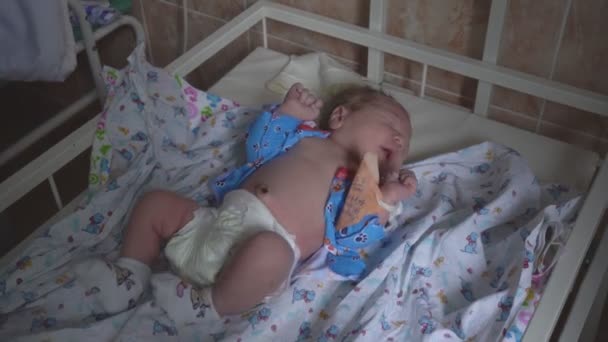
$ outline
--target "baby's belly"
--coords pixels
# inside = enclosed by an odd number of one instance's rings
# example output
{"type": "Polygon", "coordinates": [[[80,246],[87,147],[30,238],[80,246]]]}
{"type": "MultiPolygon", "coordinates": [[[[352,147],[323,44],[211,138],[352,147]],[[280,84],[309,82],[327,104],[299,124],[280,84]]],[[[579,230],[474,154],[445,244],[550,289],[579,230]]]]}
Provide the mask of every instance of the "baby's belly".
{"type": "Polygon", "coordinates": [[[322,244],[325,231],[325,225],[324,210],[334,172],[330,169],[321,171],[318,166],[299,160],[295,160],[281,156],[260,168],[244,182],[243,188],[255,194],[269,209],[274,214],[275,218],[287,231],[296,236],[296,242],[301,251],[302,258],[306,258],[316,251],[322,244]]]}

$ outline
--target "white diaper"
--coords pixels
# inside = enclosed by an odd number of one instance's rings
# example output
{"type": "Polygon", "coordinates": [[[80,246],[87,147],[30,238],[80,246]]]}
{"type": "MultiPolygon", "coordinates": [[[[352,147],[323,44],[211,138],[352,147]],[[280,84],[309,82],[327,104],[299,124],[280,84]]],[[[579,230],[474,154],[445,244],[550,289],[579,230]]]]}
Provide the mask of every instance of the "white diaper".
{"type": "Polygon", "coordinates": [[[232,253],[236,245],[256,233],[262,231],[269,231],[277,233],[285,239],[291,247],[294,254],[294,262],[290,274],[280,291],[287,285],[294,269],[300,257],[300,252],[295,242],[295,236],[291,235],[278,223],[264,203],[251,193],[245,190],[235,190],[225,195],[223,203],[220,208],[199,208],[194,213],[194,218],[183,227],[170,239],[165,248],[165,253],[174,271],[182,277],[201,286],[213,285],[217,274],[227,259],[232,253]]]}

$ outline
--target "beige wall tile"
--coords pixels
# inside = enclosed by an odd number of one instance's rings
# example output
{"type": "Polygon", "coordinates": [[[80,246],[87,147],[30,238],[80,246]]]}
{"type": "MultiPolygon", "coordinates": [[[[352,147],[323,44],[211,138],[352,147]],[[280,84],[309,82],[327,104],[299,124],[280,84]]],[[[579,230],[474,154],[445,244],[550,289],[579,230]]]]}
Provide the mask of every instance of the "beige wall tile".
{"type": "Polygon", "coordinates": [[[425,91],[425,96],[439,100],[447,103],[456,105],[468,109],[472,109],[475,101],[470,98],[464,97],[459,94],[449,92],[439,88],[432,87],[428,87],[425,91]]]}
{"type": "MultiPolygon", "coordinates": [[[[249,49],[248,32],[232,42],[218,53],[189,74],[186,78],[193,85],[201,89],[208,89],[233,67],[246,57],[250,51],[249,49]]],[[[188,19],[189,28],[188,43],[188,48],[191,48],[226,23],[221,20],[217,20],[201,14],[197,12],[190,11],[188,19]]]]}
{"type": "MultiPolygon", "coordinates": [[[[360,65],[364,64],[368,49],[351,43],[275,21],[268,21],[268,32],[272,35],[311,49],[315,51],[322,51],[351,61],[360,65]]],[[[278,0],[277,2],[296,8],[325,16],[349,23],[362,26],[367,26],[369,14],[369,0],[363,0],[333,1],[315,0],[310,1],[298,0],[278,0]]],[[[255,30],[260,30],[258,25],[255,30]]],[[[253,4],[250,0],[249,5],[253,4]]]]}
{"type": "Polygon", "coordinates": [[[608,31],[608,0],[573,0],[565,31],[558,57],[554,79],[572,85],[608,95],[608,39],[606,35],[608,31]]]}
{"type": "Polygon", "coordinates": [[[472,99],[475,97],[477,86],[477,80],[465,77],[461,75],[435,68],[428,67],[427,84],[439,89],[452,93],[464,98],[472,99]]]}
{"type": "Polygon", "coordinates": [[[132,6],[131,15],[135,17],[139,21],[143,27],[144,31],[144,37],[146,44],[146,52],[147,58],[153,65],[154,63],[153,58],[149,44],[150,39],[149,38],[149,34],[147,18],[145,16],[145,6],[150,0],[133,0],[132,6]]]}
{"type": "MultiPolygon", "coordinates": [[[[306,47],[302,45],[290,43],[291,42],[269,35],[267,38],[268,48],[288,55],[300,55],[316,51],[311,47],[306,47]]],[[[263,46],[263,34],[258,31],[252,31],[250,36],[251,40],[251,44],[252,48],[263,46]]]]}
{"type": "Polygon", "coordinates": [[[387,72],[420,82],[422,77],[423,64],[413,61],[404,59],[394,55],[389,54],[385,54],[385,71],[387,72]]]}
{"type": "Polygon", "coordinates": [[[427,45],[463,55],[477,58],[481,58],[490,6],[490,2],[469,0],[446,2],[442,0],[389,0],[388,5],[387,28],[388,34],[407,39],[427,45]]]}
{"type": "MultiPolygon", "coordinates": [[[[566,0],[541,0],[537,1],[511,0],[508,5],[498,61],[499,65],[543,77],[549,77],[553,57],[556,51],[560,27],[566,8],[566,0]]],[[[539,116],[542,99],[501,88],[494,92],[491,103],[495,105],[531,116],[539,116]]]]}
{"type": "Polygon", "coordinates": [[[603,155],[608,151],[608,140],[594,137],[550,123],[546,122],[541,122],[539,133],[546,136],[572,144],[588,150],[595,151],[603,155]]]}
{"type": "Polygon", "coordinates": [[[547,102],[542,120],[573,130],[584,132],[590,135],[603,138],[608,138],[608,117],[603,117],[599,115],[595,114],[552,102],[547,102]]]}
{"type": "Polygon", "coordinates": [[[492,92],[492,97],[491,104],[497,106],[531,117],[539,117],[543,99],[519,92],[497,86],[494,86],[492,92]]]}
{"type": "Polygon", "coordinates": [[[146,4],[152,0],[133,0],[132,2],[132,6],[130,15],[131,15],[137,19],[143,25],[144,21],[143,16],[144,18],[144,12],[142,11],[142,7],[146,5],[148,5],[146,4]]]}
{"type": "MultiPolygon", "coordinates": [[[[300,55],[317,51],[312,48],[290,42],[281,38],[275,37],[269,34],[268,39],[268,48],[289,55],[300,55]]],[[[332,54],[327,54],[335,59],[343,65],[358,73],[362,73],[362,65],[332,54]]],[[[263,46],[263,35],[258,31],[252,31],[250,38],[251,50],[253,50],[259,46],[263,46]]]]}
{"type": "Polygon", "coordinates": [[[242,35],[204,63],[198,68],[192,71],[186,78],[194,87],[205,90],[209,88],[247,56],[251,51],[249,47],[249,41],[246,35],[242,35]]]}
{"type": "Polygon", "coordinates": [[[514,113],[499,107],[494,106],[490,106],[488,113],[488,118],[516,127],[529,131],[534,132],[536,128],[536,120],[526,116],[514,113]]]}
{"type": "Polygon", "coordinates": [[[389,84],[395,85],[409,90],[415,95],[419,95],[420,91],[420,83],[409,78],[404,78],[397,74],[388,73],[384,73],[383,81],[389,84]]]}
{"type": "Polygon", "coordinates": [[[345,22],[356,25],[367,27],[369,20],[369,0],[350,0],[338,1],[316,0],[275,0],[275,2],[299,9],[325,16],[345,22]]]}
{"type": "MultiPolygon", "coordinates": [[[[393,0],[388,2],[387,33],[391,35],[421,43],[425,45],[475,58],[481,58],[489,13],[489,2],[472,0],[447,3],[439,0],[429,1],[407,1],[393,0]]],[[[430,67],[427,79],[428,84],[471,99],[476,91],[476,81],[454,73],[430,67]]],[[[421,81],[422,68],[420,64],[392,56],[386,56],[386,71],[421,81]]]]}
{"type": "Polygon", "coordinates": [[[271,20],[268,23],[268,33],[282,39],[296,43],[305,47],[309,47],[315,51],[320,51],[332,54],[354,62],[363,65],[367,55],[367,48],[328,36],[302,29],[296,27],[271,20]]]}
{"type": "Polygon", "coordinates": [[[552,61],[557,45],[560,27],[566,8],[566,0],[540,0],[536,1],[516,0],[509,0],[505,20],[505,24],[501,41],[500,53],[498,59],[498,64],[521,71],[544,77],[549,75],[552,61]]]}
{"type": "Polygon", "coordinates": [[[178,56],[178,49],[180,45],[181,29],[181,14],[176,6],[165,3],[158,0],[147,0],[144,6],[148,29],[148,33],[150,41],[150,46],[155,65],[163,67],[168,64],[178,56]]]}
{"type": "MultiPolygon", "coordinates": [[[[245,8],[245,4],[244,0],[188,0],[188,8],[196,11],[227,20],[229,20],[233,18],[242,12],[245,8]]],[[[178,0],[180,3],[181,5],[181,0],[178,0]]]]}

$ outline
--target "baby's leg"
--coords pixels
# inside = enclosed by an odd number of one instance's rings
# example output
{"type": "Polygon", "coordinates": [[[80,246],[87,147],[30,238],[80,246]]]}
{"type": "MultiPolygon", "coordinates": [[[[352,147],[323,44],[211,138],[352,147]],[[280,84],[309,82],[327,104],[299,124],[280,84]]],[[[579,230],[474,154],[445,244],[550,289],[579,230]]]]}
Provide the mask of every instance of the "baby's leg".
{"type": "Polygon", "coordinates": [[[290,274],[294,261],[294,254],[290,246],[284,238],[273,232],[264,231],[257,234],[243,242],[237,249],[235,254],[221,270],[212,289],[212,298],[215,309],[221,315],[228,315],[241,313],[253,307],[263,301],[266,296],[270,295],[280,287],[290,274]]]}
{"type": "Polygon", "coordinates": [[[135,206],[126,229],[125,236],[120,258],[113,263],[108,262],[100,258],[87,259],[74,266],[76,282],[83,286],[87,297],[92,296],[97,307],[96,311],[102,311],[106,313],[113,313],[121,311],[133,305],[147,286],[150,275],[150,266],[159,256],[162,243],[193,218],[193,212],[198,206],[194,201],[166,191],[154,191],[144,195],[135,206]]]}
{"type": "Polygon", "coordinates": [[[155,300],[157,305],[167,312],[168,316],[179,326],[184,325],[196,324],[201,331],[217,329],[219,321],[221,326],[221,316],[243,313],[261,302],[279,288],[289,275],[293,264],[294,254],[288,243],[276,233],[265,231],[259,233],[244,241],[237,248],[236,252],[224,266],[216,278],[216,283],[209,287],[200,287],[187,283],[168,273],[155,275],[151,282],[155,300]]]}
{"type": "Polygon", "coordinates": [[[181,228],[193,218],[193,212],[199,207],[197,203],[190,199],[182,197],[174,193],[166,191],[153,191],[144,195],[133,210],[126,231],[121,252],[121,257],[130,258],[141,262],[149,266],[158,258],[162,244],[171,237],[181,228]]]}

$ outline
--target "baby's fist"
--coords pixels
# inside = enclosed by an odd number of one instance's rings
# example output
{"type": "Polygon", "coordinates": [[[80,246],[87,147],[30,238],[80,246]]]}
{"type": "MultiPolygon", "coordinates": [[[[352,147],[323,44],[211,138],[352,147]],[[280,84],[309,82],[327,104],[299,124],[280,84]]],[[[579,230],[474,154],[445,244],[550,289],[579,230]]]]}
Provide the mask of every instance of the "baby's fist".
{"type": "Polygon", "coordinates": [[[382,196],[385,203],[392,205],[400,201],[408,198],[415,193],[417,185],[417,180],[415,174],[410,170],[404,169],[399,171],[399,173],[393,172],[387,176],[386,181],[381,187],[382,196]]]}
{"type": "Polygon", "coordinates": [[[302,120],[314,120],[319,116],[321,108],[323,104],[322,100],[319,99],[300,83],[295,83],[288,91],[282,104],[278,107],[277,111],[281,113],[288,114],[302,120]]]}

